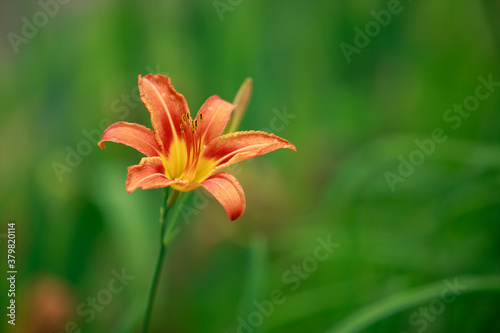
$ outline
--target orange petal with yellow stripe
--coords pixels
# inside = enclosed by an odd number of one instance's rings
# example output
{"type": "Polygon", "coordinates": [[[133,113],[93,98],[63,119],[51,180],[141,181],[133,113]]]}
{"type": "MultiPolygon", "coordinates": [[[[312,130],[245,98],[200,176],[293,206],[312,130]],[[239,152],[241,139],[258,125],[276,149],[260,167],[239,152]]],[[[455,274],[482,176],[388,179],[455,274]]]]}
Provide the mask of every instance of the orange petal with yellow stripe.
{"type": "Polygon", "coordinates": [[[296,152],[296,147],[288,141],[273,134],[259,131],[243,131],[224,135],[211,141],[202,153],[202,159],[214,161],[215,166],[212,172],[213,173],[237,162],[245,160],[265,154],[283,148],[290,149],[296,152]]]}
{"type": "Polygon", "coordinates": [[[183,183],[182,181],[176,180],[171,180],[165,177],[164,173],[165,171],[161,157],[144,157],[138,165],[128,167],[128,172],[125,189],[128,193],[132,192],[138,188],[147,189],[160,188],[183,183]]]}
{"type": "Polygon", "coordinates": [[[155,139],[154,132],[144,126],[138,124],[125,122],[118,122],[109,126],[103,133],[101,140],[98,144],[100,148],[105,149],[104,141],[110,141],[127,145],[134,148],[147,156],[159,156],[161,150],[155,139]]]}
{"type": "Polygon", "coordinates": [[[200,184],[211,193],[219,202],[225,210],[228,216],[232,221],[242,216],[246,207],[245,195],[241,186],[235,177],[226,172],[220,172],[208,178],[200,184]]]}
{"type": "Polygon", "coordinates": [[[183,95],[177,92],[172,85],[169,77],[161,75],[155,75],[149,74],[144,77],[139,76],[139,87],[141,98],[149,112],[151,117],[151,122],[154,129],[156,140],[162,149],[165,156],[169,156],[169,150],[173,140],[179,140],[181,136],[181,130],[180,125],[182,122],[182,115],[188,113],[189,109],[186,101],[183,95]]]}

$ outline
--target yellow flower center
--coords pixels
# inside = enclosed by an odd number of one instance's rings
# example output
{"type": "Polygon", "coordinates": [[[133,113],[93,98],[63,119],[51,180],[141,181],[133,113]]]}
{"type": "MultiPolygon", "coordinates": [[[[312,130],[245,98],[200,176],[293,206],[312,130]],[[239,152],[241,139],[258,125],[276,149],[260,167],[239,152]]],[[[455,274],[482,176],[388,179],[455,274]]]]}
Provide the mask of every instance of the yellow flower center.
{"type": "MultiPolygon", "coordinates": [[[[202,158],[201,155],[205,147],[201,146],[203,138],[199,134],[198,129],[198,119],[193,120],[188,112],[182,115],[182,122],[180,126],[182,136],[178,140],[175,136],[170,146],[168,159],[162,155],[161,156],[165,170],[165,175],[168,179],[185,181],[186,185],[172,185],[173,189],[184,192],[192,190],[198,187],[197,183],[199,183],[209,177],[217,162],[211,159],[202,158]]],[[[199,122],[203,123],[203,117],[201,113],[199,116],[199,122]]]]}

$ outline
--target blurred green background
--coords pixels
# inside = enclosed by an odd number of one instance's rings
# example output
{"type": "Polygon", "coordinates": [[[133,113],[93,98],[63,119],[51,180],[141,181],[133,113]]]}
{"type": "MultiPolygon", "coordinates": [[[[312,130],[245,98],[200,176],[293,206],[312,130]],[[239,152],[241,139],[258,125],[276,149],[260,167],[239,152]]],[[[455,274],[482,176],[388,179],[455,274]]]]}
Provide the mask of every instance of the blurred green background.
{"type": "Polygon", "coordinates": [[[267,1],[259,0],[183,1],[67,1],[45,9],[37,2],[6,0],[0,4],[0,103],[0,206],[1,276],[6,275],[7,222],[16,221],[17,317],[15,329],[6,323],[7,279],[0,279],[1,332],[138,332],[158,250],[159,214],[163,190],[125,192],[126,167],[139,162],[141,154],[126,146],[111,143],[102,151],[94,143],[109,123],[124,120],[150,126],[149,114],[137,98],[137,74],[160,73],[170,75],[175,88],[184,94],[193,113],[214,93],[230,102],[246,76],[254,79],[253,97],[240,129],[267,129],[297,145],[298,152],[279,151],[232,168],[246,192],[247,210],[243,218],[231,223],[219,203],[200,189],[188,201],[162,274],[151,323],[151,332],[499,332],[498,305],[500,301],[500,113],[500,86],[479,88],[488,98],[474,99],[481,77],[500,82],[500,4],[493,1],[403,1],[384,27],[370,22],[393,1],[267,1]],[[357,37],[358,47],[347,62],[340,43],[355,45],[356,27],[364,31],[367,23],[373,37],[357,37]],[[318,237],[337,246],[323,262],[316,259],[318,237]],[[129,278],[118,292],[110,292],[110,283],[124,270],[129,278]],[[446,110],[465,102],[476,111],[452,114],[446,110]],[[437,127],[447,136],[443,143],[428,143],[437,127]],[[415,140],[427,143],[428,154],[422,153],[415,140]],[[280,291],[279,304],[271,303],[273,290],[280,291]],[[421,165],[401,167],[411,158],[421,165]],[[450,284],[463,285],[450,295],[450,284]],[[26,22],[39,24],[31,29],[26,22]]]}

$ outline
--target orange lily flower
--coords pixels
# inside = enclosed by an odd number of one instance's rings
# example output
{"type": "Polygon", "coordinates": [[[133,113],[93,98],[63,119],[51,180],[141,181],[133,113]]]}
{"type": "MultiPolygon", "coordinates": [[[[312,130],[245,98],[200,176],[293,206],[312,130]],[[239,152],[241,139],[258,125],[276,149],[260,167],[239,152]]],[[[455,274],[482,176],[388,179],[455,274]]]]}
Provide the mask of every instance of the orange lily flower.
{"type": "Polygon", "coordinates": [[[139,76],[139,86],[141,98],[149,112],[154,131],[139,124],[124,122],[118,122],[111,125],[104,131],[101,140],[98,145],[105,150],[104,141],[110,141],[124,144],[134,148],[146,155],[139,164],[128,167],[128,173],[125,190],[129,193],[139,188],[150,189],[170,186],[175,190],[183,192],[191,191],[201,186],[208,190],[222,205],[230,219],[234,220],[242,216],[246,205],[243,189],[235,177],[221,170],[237,162],[259,156],[281,148],[286,148],[296,151],[295,145],[275,135],[259,131],[245,131],[221,135],[235,106],[217,96],[210,97],[203,105],[195,118],[191,117],[185,97],[173,88],[169,77],[150,74],[144,77],[139,76]]]}

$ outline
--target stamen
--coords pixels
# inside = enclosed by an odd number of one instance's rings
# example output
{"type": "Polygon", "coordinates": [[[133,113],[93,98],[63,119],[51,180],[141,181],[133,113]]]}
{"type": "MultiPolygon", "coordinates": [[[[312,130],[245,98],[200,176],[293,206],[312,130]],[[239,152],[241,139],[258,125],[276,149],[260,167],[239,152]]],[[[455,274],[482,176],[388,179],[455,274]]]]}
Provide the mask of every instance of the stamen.
{"type": "Polygon", "coordinates": [[[184,133],[183,124],[180,124],[181,133],[183,134],[184,133]]]}
{"type": "Polygon", "coordinates": [[[186,115],[184,114],[183,113],[182,118],[183,123],[186,123],[187,119],[186,121],[186,115]]]}
{"type": "Polygon", "coordinates": [[[203,122],[203,118],[202,113],[200,113],[199,117],[201,124],[203,122]]]}

